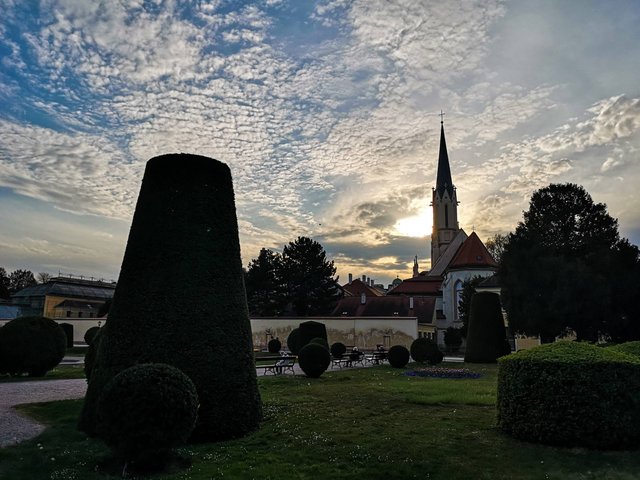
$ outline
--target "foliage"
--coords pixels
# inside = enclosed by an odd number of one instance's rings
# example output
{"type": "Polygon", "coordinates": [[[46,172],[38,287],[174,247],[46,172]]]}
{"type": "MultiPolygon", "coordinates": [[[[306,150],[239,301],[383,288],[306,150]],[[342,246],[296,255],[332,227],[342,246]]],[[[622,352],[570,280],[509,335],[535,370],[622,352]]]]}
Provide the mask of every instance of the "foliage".
{"type": "Polygon", "coordinates": [[[425,337],[421,337],[413,341],[410,347],[411,358],[415,361],[420,363],[424,363],[428,362],[429,364],[434,365],[442,362],[443,358],[443,355],[435,342],[425,337]]]}
{"type": "Polygon", "coordinates": [[[258,428],[261,417],[261,405],[252,350],[251,330],[243,281],[237,221],[231,174],[227,165],[209,158],[183,154],[172,154],[153,158],[147,164],[108,320],[103,329],[80,420],[80,428],[90,435],[95,433],[97,403],[103,390],[111,379],[123,370],[137,363],[166,363],[183,371],[194,382],[201,403],[197,423],[192,436],[193,441],[215,441],[241,437],[258,428]],[[158,225],[163,225],[162,234],[158,236],[158,225]]]}
{"type": "Polygon", "coordinates": [[[332,311],[340,295],[340,290],[337,282],[337,278],[333,278],[336,272],[333,261],[327,260],[325,251],[321,244],[307,237],[299,237],[294,241],[283,247],[278,275],[282,282],[286,300],[295,314],[300,316],[328,314],[332,311]]]}
{"type": "Polygon", "coordinates": [[[156,363],[135,365],[121,372],[112,379],[105,387],[98,404],[98,430],[101,437],[114,451],[117,457],[126,463],[131,462],[134,470],[145,471],[161,468],[171,449],[179,446],[185,443],[195,426],[198,407],[198,397],[195,386],[188,376],[178,369],[169,365],[156,363]]]}
{"type": "Polygon", "coordinates": [[[309,343],[312,343],[320,345],[327,349],[329,352],[330,350],[330,348],[328,343],[326,339],[320,337],[316,337],[309,341],[309,343]]]}
{"type": "Polygon", "coordinates": [[[566,446],[579,446],[602,449],[634,447],[640,443],[640,359],[608,348],[599,348],[588,343],[563,341],[520,352],[500,359],[498,378],[498,427],[517,438],[529,441],[566,446]]]}
{"type": "Polygon", "coordinates": [[[476,363],[494,363],[500,357],[511,352],[506,337],[506,331],[499,298],[497,294],[489,292],[480,292],[475,294],[472,301],[469,328],[465,356],[465,362],[476,363]]]}
{"type": "Polygon", "coordinates": [[[596,204],[582,187],[572,184],[552,184],[533,193],[528,211],[506,243],[499,270],[503,302],[511,327],[515,332],[541,336],[544,343],[573,330],[579,340],[595,341],[605,335],[616,342],[640,338],[640,308],[635,300],[640,294],[640,264],[638,248],[619,238],[617,221],[608,214],[604,204],[596,204]]]}
{"type": "Polygon", "coordinates": [[[314,321],[308,321],[300,323],[299,328],[299,348],[301,348],[310,342],[313,338],[323,338],[326,342],[327,338],[326,326],[322,323],[314,321]]]}
{"type": "Polygon", "coordinates": [[[84,363],[84,370],[87,381],[89,381],[93,367],[94,366],[100,341],[102,329],[99,329],[93,337],[91,343],[89,343],[85,354],[84,363]]]}
{"type": "Polygon", "coordinates": [[[59,325],[63,330],[65,334],[66,338],[66,345],[67,349],[73,348],[74,347],[74,343],[73,332],[74,328],[72,324],[66,323],[60,323],[59,325]]]}
{"type": "Polygon", "coordinates": [[[44,272],[39,272],[36,277],[36,279],[37,283],[42,284],[49,282],[52,278],[52,275],[48,273],[44,272]]]}
{"type": "Polygon", "coordinates": [[[506,245],[508,241],[508,235],[499,234],[495,234],[485,242],[485,246],[495,261],[500,264],[503,252],[506,245]]]}
{"type": "Polygon", "coordinates": [[[460,332],[462,337],[466,339],[468,328],[468,323],[471,307],[471,303],[473,296],[476,292],[476,288],[485,278],[481,276],[474,276],[474,277],[464,280],[462,286],[462,290],[459,305],[458,303],[459,320],[463,323],[460,332]]]}
{"type": "Polygon", "coordinates": [[[448,349],[452,352],[457,352],[459,348],[462,344],[462,337],[461,330],[453,327],[449,327],[445,330],[444,337],[444,342],[448,349]]]}
{"type": "Polygon", "coordinates": [[[6,300],[10,300],[10,293],[9,289],[10,285],[10,281],[6,271],[3,267],[0,267],[0,299],[6,300]]]}
{"type": "Polygon", "coordinates": [[[610,347],[608,347],[615,351],[620,352],[640,358],[640,341],[631,341],[633,342],[628,342],[610,347]]]}
{"type": "Polygon", "coordinates": [[[395,368],[404,368],[407,364],[410,358],[410,354],[409,350],[405,347],[401,345],[393,345],[387,353],[387,358],[391,366],[395,368]]]}
{"type": "Polygon", "coordinates": [[[97,313],[97,317],[103,317],[108,314],[111,307],[112,302],[112,298],[109,298],[101,305],[100,306],[97,313]]]}
{"type": "Polygon", "coordinates": [[[331,345],[330,350],[331,355],[335,358],[341,358],[346,352],[346,346],[341,342],[336,342],[331,345]]]}
{"type": "Polygon", "coordinates": [[[262,248],[257,259],[253,259],[249,264],[245,277],[245,283],[249,310],[252,315],[267,316],[275,316],[280,314],[283,308],[282,301],[283,292],[281,283],[278,276],[278,269],[281,259],[279,254],[269,249],[262,248]]]}
{"type": "Polygon", "coordinates": [[[20,375],[25,373],[37,377],[41,376],[58,365],[64,356],[66,350],[67,338],[62,328],[53,320],[43,317],[21,317],[10,321],[4,327],[0,328],[0,373],[8,373],[12,375],[20,375]]]}
{"type": "Polygon", "coordinates": [[[282,345],[279,339],[277,338],[272,338],[268,343],[267,348],[268,346],[268,351],[271,353],[276,353],[280,352],[282,345]]]}
{"type": "Polygon", "coordinates": [[[87,345],[91,345],[93,342],[95,337],[99,331],[101,327],[93,326],[95,327],[91,327],[85,332],[84,336],[84,340],[87,345]]]}
{"type": "Polygon", "coordinates": [[[301,347],[300,342],[300,332],[299,328],[294,328],[289,334],[287,340],[287,346],[289,350],[293,355],[297,355],[299,352],[301,347]]]}
{"type": "Polygon", "coordinates": [[[309,343],[301,348],[298,355],[298,360],[300,367],[307,376],[311,378],[319,378],[327,369],[331,361],[330,354],[327,348],[322,345],[315,343],[309,343]]]}
{"type": "Polygon", "coordinates": [[[472,372],[468,369],[465,368],[459,369],[436,367],[432,368],[422,368],[406,372],[406,376],[428,377],[435,378],[458,379],[468,378],[473,379],[480,378],[481,374],[476,372],[472,372]]]}
{"type": "Polygon", "coordinates": [[[32,272],[28,270],[18,269],[12,272],[9,276],[9,290],[10,294],[14,294],[23,289],[37,284],[34,276],[32,272]]]}

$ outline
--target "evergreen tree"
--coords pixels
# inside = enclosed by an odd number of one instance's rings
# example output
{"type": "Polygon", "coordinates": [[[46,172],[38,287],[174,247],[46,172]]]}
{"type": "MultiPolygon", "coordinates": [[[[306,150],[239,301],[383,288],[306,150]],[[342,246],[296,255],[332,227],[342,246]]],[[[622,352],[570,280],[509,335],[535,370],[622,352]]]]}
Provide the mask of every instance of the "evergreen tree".
{"type": "Polygon", "coordinates": [[[17,269],[12,272],[9,276],[9,291],[12,295],[23,289],[37,284],[34,276],[32,272],[28,270],[17,269]]]}
{"type": "Polygon", "coordinates": [[[485,277],[479,276],[475,276],[464,281],[462,285],[462,291],[460,297],[460,302],[458,306],[459,318],[463,324],[459,332],[465,339],[467,335],[472,296],[476,293],[476,288],[485,277]]]}
{"type": "Polygon", "coordinates": [[[9,285],[10,287],[10,281],[5,269],[2,267],[0,267],[0,300],[9,300],[10,298],[9,285]]]}
{"type": "Polygon", "coordinates": [[[284,247],[278,270],[278,276],[282,281],[284,289],[284,295],[294,313],[301,316],[326,314],[332,311],[340,295],[337,279],[332,278],[336,272],[333,261],[327,260],[325,251],[321,244],[307,237],[299,237],[284,247]]]}
{"type": "Polygon", "coordinates": [[[278,277],[277,272],[280,262],[280,255],[269,249],[262,248],[257,259],[252,260],[248,266],[245,276],[245,283],[247,294],[247,299],[250,313],[255,315],[264,316],[274,316],[279,314],[282,309],[282,286],[278,277]]]}

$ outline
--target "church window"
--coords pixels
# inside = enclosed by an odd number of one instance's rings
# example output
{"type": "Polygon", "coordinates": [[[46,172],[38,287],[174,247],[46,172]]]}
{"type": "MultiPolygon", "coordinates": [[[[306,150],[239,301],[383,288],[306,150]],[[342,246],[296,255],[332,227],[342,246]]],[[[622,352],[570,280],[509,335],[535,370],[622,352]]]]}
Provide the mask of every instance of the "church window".
{"type": "Polygon", "coordinates": [[[448,205],[445,205],[445,227],[448,228],[448,205]]]}

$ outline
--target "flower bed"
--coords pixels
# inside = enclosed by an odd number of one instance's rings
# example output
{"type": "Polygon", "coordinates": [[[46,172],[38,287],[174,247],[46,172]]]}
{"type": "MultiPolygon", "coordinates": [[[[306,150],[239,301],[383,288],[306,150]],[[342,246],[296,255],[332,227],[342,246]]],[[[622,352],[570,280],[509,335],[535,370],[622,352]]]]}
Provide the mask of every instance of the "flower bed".
{"type": "Polygon", "coordinates": [[[473,372],[467,369],[439,368],[424,368],[406,372],[406,376],[428,377],[437,378],[464,379],[475,379],[480,378],[481,374],[473,372]]]}

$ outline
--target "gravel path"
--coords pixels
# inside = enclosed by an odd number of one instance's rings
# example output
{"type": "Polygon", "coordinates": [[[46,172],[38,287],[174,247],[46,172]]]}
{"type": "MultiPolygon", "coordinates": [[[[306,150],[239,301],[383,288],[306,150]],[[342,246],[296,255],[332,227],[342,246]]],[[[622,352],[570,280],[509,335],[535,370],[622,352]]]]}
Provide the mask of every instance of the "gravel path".
{"type": "Polygon", "coordinates": [[[85,379],[26,381],[20,382],[0,383],[0,447],[12,445],[34,437],[41,433],[45,427],[31,419],[17,413],[12,407],[19,404],[32,403],[83,397],[86,391],[87,384],[85,379]]]}

